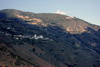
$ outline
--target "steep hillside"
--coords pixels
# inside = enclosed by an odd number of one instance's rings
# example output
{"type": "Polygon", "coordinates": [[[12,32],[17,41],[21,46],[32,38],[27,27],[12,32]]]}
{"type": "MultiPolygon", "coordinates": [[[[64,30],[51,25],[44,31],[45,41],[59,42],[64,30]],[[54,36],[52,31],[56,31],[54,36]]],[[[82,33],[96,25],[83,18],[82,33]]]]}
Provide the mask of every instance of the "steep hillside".
{"type": "Polygon", "coordinates": [[[100,26],[94,25],[87,22],[81,19],[75,17],[71,17],[63,15],[57,14],[47,14],[45,13],[37,14],[29,12],[24,12],[19,10],[11,9],[0,10],[0,65],[2,66],[15,67],[100,67],[100,26]]]}

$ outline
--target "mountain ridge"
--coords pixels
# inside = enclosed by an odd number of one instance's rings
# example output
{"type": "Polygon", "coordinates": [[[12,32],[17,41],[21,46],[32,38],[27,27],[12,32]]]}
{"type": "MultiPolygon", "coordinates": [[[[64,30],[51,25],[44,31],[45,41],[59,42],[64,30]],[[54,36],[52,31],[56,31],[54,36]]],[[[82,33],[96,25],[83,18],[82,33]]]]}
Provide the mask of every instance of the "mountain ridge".
{"type": "Polygon", "coordinates": [[[37,24],[37,20],[41,20],[41,22],[44,22],[40,24],[45,25],[49,25],[47,24],[62,26],[65,30],[73,32],[72,31],[76,32],[74,31],[84,32],[86,31],[85,27],[86,28],[90,27],[91,29],[91,27],[96,30],[98,30],[99,26],[91,24],[85,21],[75,17],[70,17],[65,15],[55,14],[45,14],[47,13],[38,14],[27,12],[29,13],[21,11],[20,10],[10,9],[5,10],[7,9],[3,10],[0,12],[4,11],[5,12],[3,13],[8,12],[9,15],[10,13],[10,11],[13,16],[11,17],[15,16],[13,17],[18,18],[22,20],[23,21],[30,21],[29,24],[33,23],[31,24],[37,24]],[[21,16],[19,17],[15,15],[17,15],[21,16]],[[74,27],[69,27],[72,26],[74,27]],[[14,11],[14,15],[13,13],[14,11]],[[16,14],[17,13],[19,14],[16,14]],[[26,17],[28,18],[25,18],[26,17]],[[75,27],[76,26],[78,27],[75,27]],[[93,28],[94,27],[96,28],[93,28]]]}
{"type": "Polygon", "coordinates": [[[0,57],[5,59],[0,59],[0,66],[5,66],[12,67],[16,66],[29,67],[68,67],[99,67],[100,65],[100,26],[94,25],[89,23],[85,21],[75,17],[71,17],[63,15],[55,14],[37,14],[28,12],[19,11],[19,12],[16,10],[12,11],[8,9],[7,10],[1,11],[0,12],[0,52],[1,56],[0,57]],[[8,61],[8,59],[13,59],[10,61],[8,61]],[[6,57],[8,58],[3,58],[6,57]],[[7,52],[7,56],[6,54],[7,52]],[[37,38],[38,37],[40,38],[37,38]]]}

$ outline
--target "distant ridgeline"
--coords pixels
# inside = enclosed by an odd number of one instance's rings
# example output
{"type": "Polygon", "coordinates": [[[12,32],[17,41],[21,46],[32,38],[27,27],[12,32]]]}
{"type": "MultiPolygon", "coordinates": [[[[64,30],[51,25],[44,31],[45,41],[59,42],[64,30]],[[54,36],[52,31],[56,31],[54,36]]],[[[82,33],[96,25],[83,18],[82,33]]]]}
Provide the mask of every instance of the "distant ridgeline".
{"type": "Polygon", "coordinates": [[[71,17],[64,15],[52,13],[37,13],[39,14],[28,12],[24,12],[19,10],[13,9],[7,9],[3,10],[0,10],[0,67],[100,67],[100,26],[94,25],[87,22],[83,20],[76,17],[71,17]]]}

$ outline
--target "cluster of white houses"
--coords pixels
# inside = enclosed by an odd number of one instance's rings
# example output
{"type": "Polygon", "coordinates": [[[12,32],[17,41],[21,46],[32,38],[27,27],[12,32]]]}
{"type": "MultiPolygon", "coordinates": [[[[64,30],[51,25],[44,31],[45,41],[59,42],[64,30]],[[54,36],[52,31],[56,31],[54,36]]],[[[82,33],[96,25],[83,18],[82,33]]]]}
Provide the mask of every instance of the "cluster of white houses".
{"type": "Polygon", "coordinates": [[[24,35],[14,35],[14,38],[19,39],[27,38],[32,39],[41,39],[48,40],[52,41],[53,40],[49,38],[45,38],[41,35],[37,35],[35,34],[34,36],[24,35]]]}
{"type": "MultiPolygon", "coordinates": [[[[29,38],[30,39],[41,39],[48,40],[52,41],[52,39],[45,37],[41,36],[43,35],[38,35],[34,34],[34,36],[30,35],[12,35],[9,33],[0,31],[0,33],[4,34],[8,36],[13,36],[14,38],[18,40],[19,39],[29,38]]],[[[10,29],[9,27],[8,29],[10,29]]]]}
{"type": "Polygon", "coordinates": [[[27,38],[32,39],[43,39],[43,36],[41,35],[37,36],[36,33],[34,36],[24,35],[14,35],[14,38],[19,39],[27,38]]]}

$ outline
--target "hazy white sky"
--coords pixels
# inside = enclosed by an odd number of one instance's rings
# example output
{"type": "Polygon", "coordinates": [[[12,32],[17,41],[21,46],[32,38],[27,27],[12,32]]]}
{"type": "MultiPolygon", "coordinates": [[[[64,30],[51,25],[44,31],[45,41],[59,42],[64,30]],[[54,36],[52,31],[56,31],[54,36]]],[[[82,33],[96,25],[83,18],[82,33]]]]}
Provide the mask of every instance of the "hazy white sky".
{"type": "Polygon", "coordinates": [[[0,10],[5,9],[17,9],[26,11],[30,11],[36,13],[54,13],[59,12],[57,13],[65,14],[69,16],[73,16],[71,17],[75,16],[82,19],[87,21],[93,24],[100,25],[100,0],[0,0],[0,10]]]}

